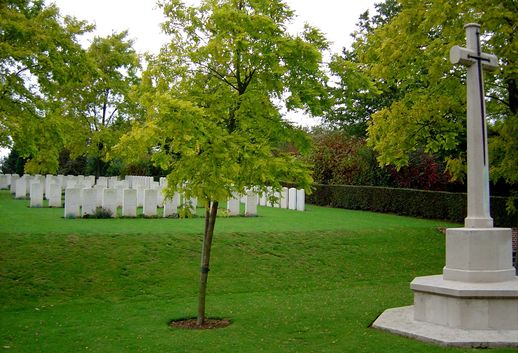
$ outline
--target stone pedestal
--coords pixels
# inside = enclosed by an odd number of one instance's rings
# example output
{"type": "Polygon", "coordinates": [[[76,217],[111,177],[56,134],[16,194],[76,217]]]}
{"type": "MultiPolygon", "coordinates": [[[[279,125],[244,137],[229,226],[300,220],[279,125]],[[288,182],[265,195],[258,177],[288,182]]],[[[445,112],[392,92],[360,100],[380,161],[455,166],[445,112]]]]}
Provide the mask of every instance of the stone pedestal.
{"type": "Polygon", "coordinates": [[[474,282],[501,282],[515,279],[516,273],[512,263],[512,230],[507,228],[454,228],[446,230],[446,264],[443,270],[444,279],[453,281],[474,282]]]}
{"type": "Polygon", "coordinates": [[[518,347],[518,278],[512,265],[512,229],[494,228],[460,228],[446,230],[446,265],[441,275],[414,278],[410,286],[414,293],[414,306],[386,310],[372,326],[402,335],[447,346],[486,347],[518,347]]]}

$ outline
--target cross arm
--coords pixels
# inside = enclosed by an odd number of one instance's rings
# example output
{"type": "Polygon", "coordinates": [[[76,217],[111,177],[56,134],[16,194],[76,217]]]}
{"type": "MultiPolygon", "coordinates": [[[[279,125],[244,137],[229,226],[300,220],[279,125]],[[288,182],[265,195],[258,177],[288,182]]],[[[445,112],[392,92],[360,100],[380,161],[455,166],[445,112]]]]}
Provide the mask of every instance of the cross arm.
{"type": "Polygon", "coordinates": [[[453,46],[450,51],[450,62],[454,64],[461,64],[465,66],[470,66],[477,62],[477,60],[481,60],[482,65],[484,69],[490,71],[495,70],[498,66],[498,59],[496,55],[482,53],[479,57],[475,51],[458,46],[453,46]]]}

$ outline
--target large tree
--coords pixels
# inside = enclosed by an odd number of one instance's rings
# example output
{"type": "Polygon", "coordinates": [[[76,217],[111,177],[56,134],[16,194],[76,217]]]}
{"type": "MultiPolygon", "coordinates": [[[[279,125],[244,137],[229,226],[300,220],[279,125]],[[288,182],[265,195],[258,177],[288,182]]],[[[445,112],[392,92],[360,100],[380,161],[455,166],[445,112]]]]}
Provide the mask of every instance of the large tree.
{"type": "Polygon", "coordinates": [[[287,25],[294,15],[284,2],[277,0],[204,0],[199,7],[187,7],[177,0],[159,2],[167,18],[164,29],[171,37],[171,41],[151,63],[143,78],[142,101],[147,107],[147,120],[143,123],[135,125],[133,131],[122,139],[120,151],[136,158],[151,152],[156,163],[170,172],[167,178],[169,195],[175,192],[183,193],[187,199],[196,196],[206,207],[205,215],[206,219],[201,262],[200,289],[197,324],[202,325],[205,320],[205,298],[212,240],[219,203],[226,200],[234,193],[242,193],[257,186],[263,193],[268,185],[279,191],[282,181],[291,181],[308,188],[312,181],[308,167],[294,156],[282,150],[289,142],[303,151],[308,147],[307,137],[282,119],[281,108],[304,109],[311,114],[320,114],[327,103],[325,84],[326,78],[321,69],[322,52],[328,43],[319,31],[309,26],[300,35],[289,35],[287,25]]]}
{"type": "Polygon", "coordinates": [[[466,115],[465,68],[453,66],[448,60],[450,48],[454,45],[464,45],[465,39],[464,23],[477,22],[482,26],[483,50],[497,55],[500,59],[500,68],[496,73],[486,75],[486,91],[488,118],[490,127],[491,171],[493,179],[503,178],[510,182],[518,182],[518,136],[517,132],[518,96],[518,42],[516,32],[518,16],[518,4],[512,0],[493,1],[479,0],[463,0],[454,2],[443,0],[398,0],[398,10],[384,22],[360,36],[354,46],[354,60],[349,60],[349,64],[361,70],[361,78],[375,89],[380,98],[389,97],[381,106],[372,106],[376,109],[370,113],[368,133],[370,143],[379,155],[378,160],[383,165],[393,164],[398,167],[408,164],[411,153],[421,149],[440,156],[448,162],[448,167],[453,176],[461,176],[465,159],[465,119],[466,115]]]}
{"type": "Polygon", "coordinates": [[[78,42],[76,37],[93,28],[85,23],[69,17],[61,17],[56,6],[45,6],[44,1],[34,0],[10,0],[0,2],[0,147],[10,147],[14,144],[22,156],[31,158],[25,168],[32,172],[56,172],[59,152],[64,143],[65,132],[71,128],[62,117],[60,109],[61,103],[69,93],[73,82],[78,82],[84,72],[83,68],[84,52],[78,42]]]}
{"type": "Polygon", "coordinates": [[[389,105],[399,96],[400,92],[395,86],[389,86],[384,83],[374,81],[367,71],[368,65],[360,60],[360,54],[364,44],[370,34],[388,22],[400,11],[401,7],[396,0],[388,0],[375,5],[375,13],[371,16],[368,10],[360,16],[356,31],[352,33],[353,43],[351,48],[343,48],[342,53],[333,55],[329,67],[335,81],[330,89],[334,102],[331,108],[324,117],[324,122],[330,126],[344,131],[351,135],[362,137],[366,136],[369,122],[372,114],[389,105]]]}
{"type": "Polygon", "coordinates": [[[139,116],[139,106],[131,96],[134,87],[140,82],[140,58],[133,48],[133,42],[127,39],[127,30],[104,37],[95,37],[86,52],[87,73],[82,77],[80,89],[70,94],[69,99],[63,102],[63,114],[74,123],[75,128],[70,133],[71,137],[68,141],[67,147],[71,152],[72,157],[87,156],[95,162],[95,174],[97,178],[102,172],[102,167],[108,153],[117,142],[121,135],[129,130],[130,126],[129,121],[139,116]]]}

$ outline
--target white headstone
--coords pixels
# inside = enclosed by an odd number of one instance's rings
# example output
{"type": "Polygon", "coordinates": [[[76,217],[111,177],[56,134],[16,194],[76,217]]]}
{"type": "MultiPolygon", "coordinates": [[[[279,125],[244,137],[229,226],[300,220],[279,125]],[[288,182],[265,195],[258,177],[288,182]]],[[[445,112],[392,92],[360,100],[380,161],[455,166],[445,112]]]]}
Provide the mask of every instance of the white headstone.
{"type": "Polygon", "coordinates": [[[233,197],[229,198],[227,202],[227,208],[229,215],[234,216],[236,216],[240,214],[240,198],[238,194],[233,194],[233,197]]]}
{"type": "Polygon", "coordinates": [[[163,216],[165,217],[169,217],[174,215],[178,213],[178,208],[180,204],[180,195],[179,193],[175,193],[172,199],[164,199],[164,207],[163,216]]]}
{"type": "Polygon", "coordinates": [[[281,199],[281,192],[277,191],[275,193],[274,191],[275,202],[274,200],[272,208],[273,207],[279,208],[280,207],[281,199]]]}
{"type": "Polygon", "coordinates": [[[78,182],[77,178],[75,176],[67,175],[64,181],[65,183],[65,188],[77,188],[78,182]]]}
{"type": "Polygon", "coordinates": [[[115,187],[117,197],[116,195],[117,208],[118,207],[122,207],[123,205],[123,198],[124,188],[115,187]]]}
{"type": "Polygon", "coordinates": [[[115,218],[117,215],[117,190],[115,189],[104,189],[102,204],[103,209],[111,214],[111,217],[115,218]]]}
{"type": "Polygon", "coordinates": [[[82,208],[81,212],[82,216],[89,215],[95,215],[97,207],[97,191],[96,189],[88,188],[84,188],[82,194],[82,208]]]}
{"type": "MultiPolygon", "coordinates": [[[[259,200],[259,205],[262,206],[266,206],[267,204],[267,196],[266,192],[264,192],[260,195],[259,200]]],[[[245,196],[246,198],[246,195],[245,196]]]]}
{"type": "Polygon", "coordinates": [[[108,177],[108,188],[114,188],[115,183],[118,182],[118,177],[114,177],[116,176],[112,177],[108,177]]]}
{"type": "Polygon", "coordinates": [[[157,214],[158,197],[157,193],[157,189],[146,189],[144,193],[144,197],[143,214],[146,216],[156,216],[157,214]]]}
{"type": "Polygon", "coordinates": [[[16,183],[19,178],[20,178],[18,174],[11,174],[11,178],[10,189],[11,194],[16,194],[16,183]]]}
{"type": "Polygon", "coordinates": [[[50,186],[49,187],[47,195],[49,202],[49,207],[55,207],[59,208],[62,207],[62,191],[61,187],[57,184],[56,183],[52,183],[48,185],[50,186]]]}
{"type": "Polygon", "coordinates": [[[95,185],[99,186],[100,187],[107,188],[108,186],[108,179],[105,177],[99,177],[97,180],[95,185]]]}
{"type": "Polygon", "coordinates": [[[283,187],[281,191],[280,204],[280,208],[286,209],[287,207],[288,209],[288,188],[284,187],[283,187]]]}
{"type": "Polygon", "coordinates": [[[92,188],[95,184],[95,176],[91,175],[85,177],[85,186],[89,187],[87,188],[92,188]]]}
{"type": "Polygon", "coordinates": [[[296,209],[299,211],[304,211],[305,209],[305,190],[303,189],[298,189],[296,195],[296,209]]]}
{"type": "Polygon", "coordinates": [[[30,186],[30,207],[42,207],[43,205],[43,187],[41,183],[39,182],[32,182],[30,186]]]}
{"type": "Polygon", "coordinates": [[[246,196],[245,209],[245,216],[256,216],[257,214],[257,203],[258,196],[255,192],[251,191],[248,191],[246,196]]]}
{"type": "Polygon", "coordinates": [[[56,183],[56,177],[50,174],[47,174],[45,178],[45,191],[44,195],[45,199],[49,200],[50,198],[50,186],[51,184],[56,183]]]}
{"type": "Polygon", "coordinates": [[[191,206],[191,212],[194,214],[198,213],[197,212],[198,201],[197,198],[194,197],[190,199],[189,202],[191,206]]]}
{"type": "Polygon", "coordinates": [[[61,189],[63,190],[65,187],[65,176],[61,174],[57,175],[57,182],[61,189]]]}
{"type": "Polygon", "coordinates": [[[67,188],[65,191],[65,197],[64,218],[75,218],[80,217],[81,197],[81,190],[77,188],[67,188]]]}
{"type": "Polygon", "coordinates": [[[9,186],[10,181],[8,175],[0,174],[0,189],[7,189],[9,186]]]}
{"type": "Polygon", "coordinates": [[[16,186],[15,191],[16,189],[15,197],[18,199],[22,199],[26,198],[27,194],[27,185],[26,178],[20,178],[16,180],[16,186]]]}
{"type": "Polygon", "coordinates": [[[291,210],[296,210],[297,208],[297,197],[296,199],[297,194],[297,190],[294,188],[289,188],[288,193],[288,208],[291,210]]]}
{"type": "Polygon", "coordinates": [[[160,185],[160,186],[165,187],[167,187],[167,178],[163,177],[160,177],[159,181],[160,185]]]}
{"type": "Polygon", "coordinates": [[[144,197],[145,187],[141,186],[137,186],[137,206],[139,207],[143,207],[144,203],[144,197]]]}
{"type": "Polygon", "coordinates": [[[125,217],[136,217],[137,213],[137,191],[133,189],[124,189],[123,194],[123,198],[122,215],[125,217]]]}
{"type": "Polygon", "coordinates": [[[101,185],[95,185],[93,189],[96,190],[96,206],[98,207],[102,207],[102,203],[104,192],[104,191],[106,188],[101,185]]]}

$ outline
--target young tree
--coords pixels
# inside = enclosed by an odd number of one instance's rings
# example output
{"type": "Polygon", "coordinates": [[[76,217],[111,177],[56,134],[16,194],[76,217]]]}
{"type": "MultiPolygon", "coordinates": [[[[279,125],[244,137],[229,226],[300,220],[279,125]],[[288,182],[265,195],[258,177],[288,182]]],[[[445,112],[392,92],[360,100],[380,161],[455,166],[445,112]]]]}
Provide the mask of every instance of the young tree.
{"type": "Polygon", "coordinates": [[[281,106],[291,109],[301,108],[312,114],[320,114],[327,103],[325,84],[327,78],[321,69],[322,51],[327,48],[327,42],[321,33],[308,25],[302,34],[295,36],[288,34],[286,26],[295,14],[281,0],[204,0],[199,7],[185,7],[179,0],[159,1],[168,19],[163,28],[171,37],[171,41],[151,63],[143,79],[142,103],[147,107],[147,119],[143,124],[135,124],[132,133],[122,137],[119,151],[137,160],[141,154],[153,153],[154,162],[168,172],[168,193],[181,192],[188,198],[195,196],[205,204],[205,226],[201,262],[199,301],[197,324],[203,325],[205,318],[205,300],[212,242],[219,203],[227,199],[235,192],[242,194],[251,189],[264,192],[268,185],[279,191],[282,181],[292,181],[307,189],[312,181],[308,167],[294,156],[282,151],[280,147],[292,142],[300,151],[307,151],[308,138],[282,119],[281,106]]]}

